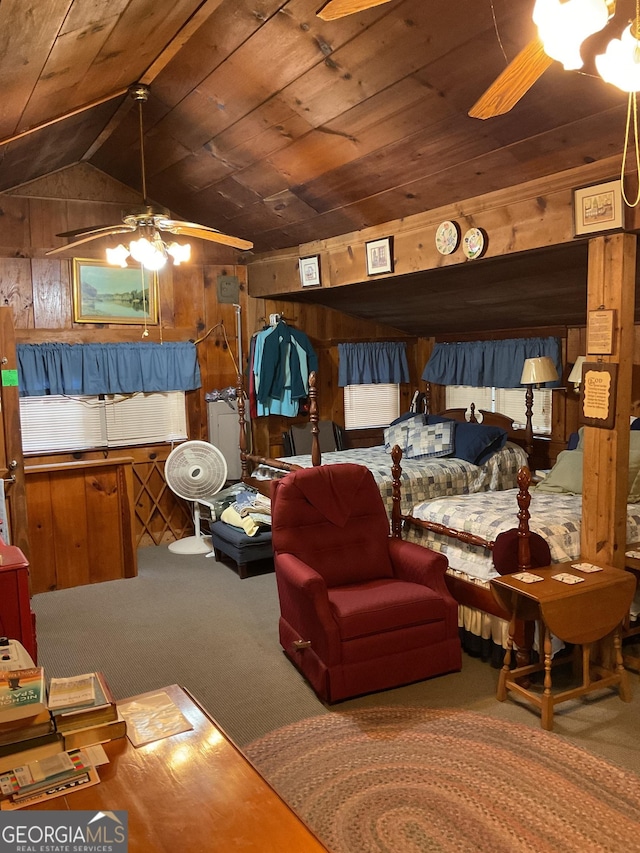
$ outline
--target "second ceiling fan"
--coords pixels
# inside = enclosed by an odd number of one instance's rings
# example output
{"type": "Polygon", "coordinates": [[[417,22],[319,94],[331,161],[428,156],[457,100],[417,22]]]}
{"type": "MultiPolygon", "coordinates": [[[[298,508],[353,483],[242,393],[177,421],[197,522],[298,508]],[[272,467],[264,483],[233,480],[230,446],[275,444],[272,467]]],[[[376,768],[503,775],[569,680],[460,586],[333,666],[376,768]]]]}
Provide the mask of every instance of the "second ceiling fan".
{"type": "MultiPolygon", "coordinates": [[[[618,7],[622,13],[630,4],[622,0],[538,0],[533,10],[533,20],[538,28],[538,34],[507,66],[469,111],[471,117],[485,119],[501,115],[511,110],[550,66],[557,60],[561,61],[566,70],[577,70],[583,67],[581,49],[588,39],[598,33],[604,35],[612,30],[614,37],[619,35],[623,25],[630,21],[613,20],[618,7]]],[[[595,60],[600,75],[615,85],[620,85],[605,74],[597,62],[606,58],[598,55],[595,60]]],[[[636,15],[632,27],[636,33],[630,38],[637,38],[638,23],[636,2],[636,15]]],[[[585,52],[593,52],[593,45],[585,52]]]]}

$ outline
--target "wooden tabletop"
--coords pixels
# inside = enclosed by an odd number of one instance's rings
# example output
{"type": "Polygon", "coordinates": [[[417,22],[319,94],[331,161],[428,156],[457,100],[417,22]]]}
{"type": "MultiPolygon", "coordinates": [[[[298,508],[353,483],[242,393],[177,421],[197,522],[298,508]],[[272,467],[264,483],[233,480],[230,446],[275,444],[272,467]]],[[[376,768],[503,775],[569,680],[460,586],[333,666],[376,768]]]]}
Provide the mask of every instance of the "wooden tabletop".
{"type": "Polygon", "coordinates": [[[491,588],[498,602],[513,616],[519,619],[530,620],[543,619],[553,634],[563,641],[578,644],[594,642],[606,636],[620,624],[628,612],[636,587],[635,577],[623,570],[602,564],[602,571],[586,574],[574,569],[571,565],[582,561],[574,560],[539,569],[530,569],[531,573],[543,577],[542,582],[526,583],[509,574],[491,580],[491,588]],[[561,573],[573,574],[583,579],[580,583],[566,584],[552,578],[561,573]]]}
{"type": "Polygon", "coordinates": [[[192,730],[134,748],[126,737],[104,745],[111,764],[99,766],[100,784],[48,801],[46,808],[78,810],[128,810],[129,853],[229,853],[236,850],[246,853],[327,853],[327,850],[271,787],[219,727],[183,688],[172,685],[124,701],[166,692],[193,726],[192,730]]]}

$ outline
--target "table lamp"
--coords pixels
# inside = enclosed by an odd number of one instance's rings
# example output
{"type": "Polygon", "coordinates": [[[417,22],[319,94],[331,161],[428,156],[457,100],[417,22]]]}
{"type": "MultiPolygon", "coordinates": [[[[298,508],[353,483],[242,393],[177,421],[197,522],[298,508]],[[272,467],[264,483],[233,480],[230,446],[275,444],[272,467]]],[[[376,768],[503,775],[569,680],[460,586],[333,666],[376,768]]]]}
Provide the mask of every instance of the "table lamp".
{"type": "Polygon", "coordinates": [[[527,386],[525,398],[526,410],[525,449],[530,459],[533,452],[533,428],[532,424],[533,408],[533,386],[540,387],[541,384],[559,379],[558,374],[553,360],[546,356],[525,359],[520,383],[527,386]]]}

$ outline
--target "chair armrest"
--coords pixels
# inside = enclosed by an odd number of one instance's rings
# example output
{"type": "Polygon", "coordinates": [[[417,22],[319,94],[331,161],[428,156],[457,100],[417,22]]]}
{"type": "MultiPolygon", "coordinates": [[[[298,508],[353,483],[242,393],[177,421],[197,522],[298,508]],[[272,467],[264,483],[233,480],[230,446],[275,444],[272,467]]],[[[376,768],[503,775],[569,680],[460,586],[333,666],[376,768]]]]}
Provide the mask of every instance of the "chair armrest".
{"type": "Polygon", "coordinates": [[[444,598],[454,601],[446,585],[445,574],[448,567],[448,561],[445,555],[419,545],[395,538],[389,538],[389,553],[395,576],[403,580],[424,585],[429,587],[440,594],[444,598]]]}
{"type": "Polygon", "coordinates": [[[280,603],[281,616],[299,633],[301,639],[310,640],[312,648],[328,665],[339,661],[340,651],[340,639],[337,625],[331,613],[327,589],[324,579],[309,566],[292,554],[284,553],[275,553],[274,558],[275,571],[280,603]]]}

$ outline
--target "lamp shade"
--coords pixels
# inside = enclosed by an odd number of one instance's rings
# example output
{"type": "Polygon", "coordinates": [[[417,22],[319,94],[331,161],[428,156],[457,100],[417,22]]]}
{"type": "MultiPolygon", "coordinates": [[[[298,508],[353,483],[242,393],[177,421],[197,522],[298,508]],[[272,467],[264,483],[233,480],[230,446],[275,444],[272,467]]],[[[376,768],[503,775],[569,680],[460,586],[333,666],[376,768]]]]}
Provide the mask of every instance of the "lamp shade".
{"type": "Polygon", "coordinates": [[[636,92],[640,90],[640,46],[635,30],[630,26],[623,31],[620,39],[612,39],[609,43],[604,54],[598,55],[595,59],[597,70],[604,80],[626,92],[636,92]]]}
{"type": "Polygon", "coordinates": [[[603,29],[609,18],[608,0],[537,0],[533,13],[533,19],[538,28],[539,34],[546,54],[562,63],[566,70],[581,68],[583,64],[580,48],[584,40],[589,36],[603,29]]]}
{"type": "Polygon", "coordinates": [[[582,381],[582,367],[587,357],[582,355],[577,357],[576,361],[568,377],[568,382],[573,383],[576,387],[580,385],[582,381]]]}
{"type": "Polygon", "coordinates": [[[559,378],[556,368],[552,359],[547,356],[525,359],[521,380],[521,384],[532,385],[537,385],[551,381],[555,381],[559,378]]]}

